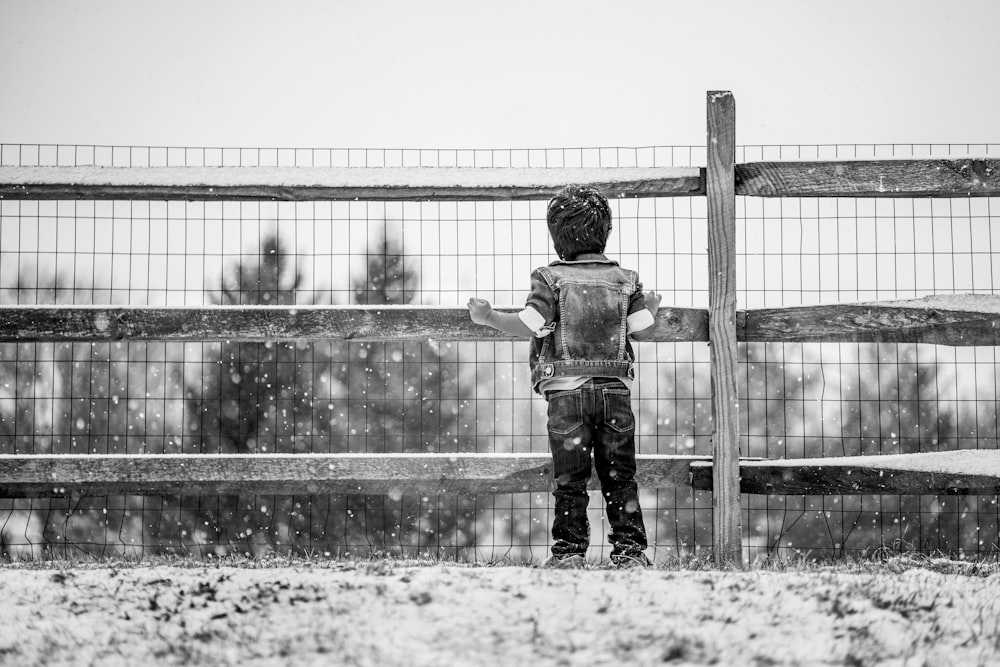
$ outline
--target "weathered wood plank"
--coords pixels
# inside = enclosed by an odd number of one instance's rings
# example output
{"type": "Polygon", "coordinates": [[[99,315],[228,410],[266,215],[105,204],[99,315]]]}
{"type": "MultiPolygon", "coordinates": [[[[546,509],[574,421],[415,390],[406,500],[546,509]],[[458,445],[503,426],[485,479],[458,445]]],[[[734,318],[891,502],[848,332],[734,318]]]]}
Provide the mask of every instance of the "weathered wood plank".
{"type": "MultiPolygon", "coordinates": [[[[100,167],[0,167],[0,199],[25,200],[186,200],[191,201],[252,200],[320,201],[324,200],[413,201],[448,200],[467,201],[548,200],[567,182],[595,185],[612,197],[657,197],[705,195],[705,169],[694,167],[637,168],[464,168],[442,167],[399,168],[243,167],[144,167],[122,168],[100,167]]],[[[1000,160],[971,158],[958,160],[876,160],[743,163],[735,166],[736,194],[753,196],[876,197],[938,196],[943,197],[1000,196],[1000,160]]]]}
{"type": "Polygon", "coordinates": [[[856,342],[925,343],[954,346],[990,346],[1000,344],[1000,295],[951,295],[899,301],[752,310],[741,313],[739,319],[739,340],[761,342],[856,342]]]}
{"type": "Polygon", "coordinates": [[[739,466],[736,309],[736,241],[734,173],[735,153],[735,102],[731,91],[720,91],[707,94],[708,160],[706,183],[708,235],[709,300],[709,341],[710,345],[713,428],[713,521],[714,555],[716,564],[743,564],[739,484],[739,466]]]}
{"type": "MultiPolygon", "coordinates": [[[[741,492],[752,494],[817,495],[888,494],[915,495],[957,494],[1000,495],[1000,450],[957,450],[959,451],[909,454],[752,461],[743,461],[740,466],[741,492]]],[[[692,462],[692,487],[709,491],[713,480],[709,463],[692,462]]]]}
{"type": "Polygon", "coordinates": [[[744,163],[736,166],[736,194],[769,197],[927,197],[971,197],[1000,196],[1000,160],[987,159],[934,160],[918,159],[914,160],[889,160],[744,163]]]}
{"type": "MultiPolygon", "coordinates": [[[[241,341],[321,339],[360,340],[492,340],[508,338],[506,334],[472,323],[465,308],[430,306],[279,306],[176,307],[40,306],[19,305],[0,307],[0,342],[135,340],[220,340],[241,341]]],[[[951,295],[909,300],[737,311],[736,340],[750,342],[908,342],[960,346],[988,346],[1000,344],[1000,295],[951,295]]],[[[708,310],[666,307],[659,309],[651,342],[708,341],[708,310]]],[[[514,312],[514,308],[502,307],[498,310],[514,312]]]]}
{"type": "MultiPolygon", "coordinates": [[[[336,493],[369,494],[424,494],[549,492],[553,486],[550,454],[327,454],[207,455],[52,455],[0,456],[0,497],[61,497],[77,495],[183,495],[250,494],[302,495],[336,493]]],[[[644,455],[638,457],[636,478],[641,488],[668,488],[690,486],[690,463],[707,457],[644,455]]]]}
{"type": "Polygon", "coordinates": [[[237,200],[329,201],[333,200],[406,201],[452,200],[464,201],[547,200],[569,182],[596,186],[610,198],[688,196],[704,194],[703,171],[696,167],[621,168],[495,168],[411,167],[348,168],[328,167],[0,167],[0,199],[27,200],[180,200],[196,201],[237,200]]]}
{"type": "MultiPolygon", "coordinates": [[[[384,494],[431,494],[548,492],[552,487],[551,460],[549,454],[330,454],[210,455],[50,455],[0,456],[0,497],[64,497],[82,495],[209,495],[222,494],[301,495],[332,493],[384,494]]],[[[741,493],[802,495],[899,494],[1000,494],[1000,450],[962,450],[921,454],[739,461],[741,493]]],[[[676,488],[713,489],[713,466],[709,457],[642,455],[637,457],[637,480],[641,488],[676,488]]]]}
{"type": "MultiPolygon", "coordinates": [[[[431,306],[236,306],[175,307],[35,306],[0,306],[0,342],[131,340],[249,341],[310,339],[373,340],[494,340],[510,337],[492,328],[473,324],[466,308],[431,306]]],[[[707,340],[707,314],[706,310],[665,307],[658,312],[654,331],[648,340],[661,342],[707,340]]],[[[512,308],[497,308],[512,313],[512,308]]]]}

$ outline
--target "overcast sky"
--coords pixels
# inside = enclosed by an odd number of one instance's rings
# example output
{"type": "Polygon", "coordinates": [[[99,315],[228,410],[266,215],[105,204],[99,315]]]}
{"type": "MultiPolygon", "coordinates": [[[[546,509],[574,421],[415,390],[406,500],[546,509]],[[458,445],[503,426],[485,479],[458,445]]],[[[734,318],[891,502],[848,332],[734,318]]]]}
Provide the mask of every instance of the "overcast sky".
{"type": "Polygon", "coordinates": [[[1000,3],[995,0],[660,1],[508,0],[492,2],[449,1],[151,2],[113,1],[63,2],[0,0],[0,142],[184,146],[505,148],[704,144],[706,90],[731,89],[737,99],[737,143],[1000,143],[1000,79],[996,67],[1000,33],[1000,3]]]}

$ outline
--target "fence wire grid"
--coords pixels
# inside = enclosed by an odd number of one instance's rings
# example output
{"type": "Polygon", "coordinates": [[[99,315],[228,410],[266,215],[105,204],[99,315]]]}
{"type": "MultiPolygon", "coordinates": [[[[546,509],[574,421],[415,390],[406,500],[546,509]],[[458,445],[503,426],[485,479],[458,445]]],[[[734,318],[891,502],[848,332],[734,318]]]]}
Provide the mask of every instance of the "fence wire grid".
{"type": "MultiPolygon", "coordinates": [[[[547,452],[544,401],[531,395],[525,342],[384,342],[303,341],[274,343],[0,343],[0,454],[92,453],[547,452]]],[[[531,269],[555,259],[545,228],[545,202],[364,202],[1,201],[0,206],[0,302],[8,304],[209,305],[256,304],[397,304],[462,306],[474,294],[500,305],[523,306],[531,269]]],[[[389,496],[344,495],[159,497],[117,496],[0,500],[0,551],[8,558],[140,557],[161,554],[401,554],[477,560],[541,558],[547,553],[552,509],[549,493],[499,495],[389,496]]],[[[748,456],[783,458],[998,448],[996,349],[907,344],[739,344],[740,452],[748,456]]],[[[932,294],[997,293],[1000,263],[994,263],[991,229],[999,210],[996,198],[884,199],[737,197],[738,308],[757,308],[911,298],[932,294]]],[[[744,554],[751,559],[770,556],[836,557],[887,548],[973,557],[994,557],[1000,542],[1000,515],[995,496],[743,496],[744,554]]],[[[517,150],[261,149],[82,146],[6,144],[0,147],[3,166],[263,166],[656,167],[705,165],[705,148],[695,146],[517,150]]],[[[665,305],[707,308],[708,283],[706,202],[701,196],[611,200],[615,223],[607,254],[639,272],[645,288],[663,293],[665,305]]],[[[640,343],[633,398],[639,454],[711,454],[712,425],[708,346],[703,343],[640,343]]],[[[641,500],[654,559],[711,553],[711,494],[692,490],[643,490],[641,500]]],[[[1000,145],[931,145],[738,146],[737,161],[998,156],[1000,145]]],[[[600,494],[590,500],[595,558],[610,553],[600,494]]]]}

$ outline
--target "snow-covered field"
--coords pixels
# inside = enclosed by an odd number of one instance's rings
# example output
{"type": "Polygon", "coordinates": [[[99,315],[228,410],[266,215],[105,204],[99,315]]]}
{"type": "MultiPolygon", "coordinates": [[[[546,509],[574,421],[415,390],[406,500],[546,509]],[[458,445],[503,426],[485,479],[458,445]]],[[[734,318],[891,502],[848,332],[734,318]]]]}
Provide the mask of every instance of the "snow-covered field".
{"type": "Polygon", "coordinates": [[[683,567],[620,571],[599,567],[575,571],[551,571],[523,565],[482,566],[414,561],[311,561],[212,566],[205,563],[159,565],[107,564],[79,567],[12,563],[0,568],[0,664],[9,665],[541,665],[671,664],[676,665],[1000,665],[1000,567],[901,557],[884,563],[724,570],[683,567]]]}

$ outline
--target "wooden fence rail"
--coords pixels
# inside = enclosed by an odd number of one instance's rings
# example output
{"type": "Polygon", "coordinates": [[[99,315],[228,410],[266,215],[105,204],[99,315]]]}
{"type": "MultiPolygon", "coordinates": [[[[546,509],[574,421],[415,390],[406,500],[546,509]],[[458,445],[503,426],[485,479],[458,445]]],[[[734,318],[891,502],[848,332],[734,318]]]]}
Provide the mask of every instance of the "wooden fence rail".
{"type": "Polygon", "coordinates": [[[548,200],[568,182],[585,182],[600,188],[609,197],[659,197],[704,195],[704,170],[697,168],[489,168],[433,167],[326,168],[308,167],[150,167],[128,168],[87,167],[0,167],[0,199],[93,200],[137,199],[202,201],[223,200],[346,201],[418,201],[451,200],[459,201],[548,200]]]}
{"type": "MultiPolygon", "coordinates": [[[[0,342],[152,340],[175,341],[203,341],[350,340],[359,341],[494,340],[510,338],[508,334],[470,322],[467,309],[445,306],[289,306],[126,307],[78,305],[53,306],[13,305],[0,307],[0,342]]],[[[922,343],[955,346],[991,346],[1000,344],[1000,295],[968,295],[894,301],[747,310],[736,310],[735,336],[739,342],[857,342],[922,343]]],[[[709,312],[705,309],[666,307],[659,310],[649,342],[707,342],[709,338],[709,312]]],[[[500,311],[515,312],[513,307],[499,307],[500,311]]]]}
{"type": "MultiPolygon", "coordinates": [[[[449,494],[498,494],[551,491],[553,485],[550,455],[535,453],[504,454],[276,454],[0,455],[0,498],[77,497],[83,495],[190,495],[249,494],[282,495],[355,494],[424,495],[449,494]]],[[[951,452],[772,460],[742,458],[739,462],[740,492],[748,494],[824,495],[889,494],[995,495],[1000,492],[1000,450],[962,450],[951,452]]],[[[673,455],[638,455],[636,479],[642,489],[692,488],[703,491],[714,490],[712,457],[673,455]]]]}
{"type": "MultiPolygon", "coordinates": [[[[554,488],[550,454],[420,454],[291,454],[109,455],[37,455],[0,457],[0,497],[59,497],[83,494],[170,495],[253,494],[302,495],[333,493],[352,494],[452,494],[547,492],[554,488]]],[[[671,488],[692,486],[690,464],[694,461],[710,461],[709,457],[681,456],[641,456],[637,466],[637,481],[645,488],[671,488]]]]}
{"type": "MultiPolygon", "coordinates": [[[[707,169],[695,167],[609,168],[327,167],[0,167],[0,199],[19,200],[177,200],[200,201],[233,200],[318,201],[452,201],[547,200],[567,182],[587,183],[600,188],[611,197],[705,196],[707,169]]],[[[977,197],[1000,196],[1000,160],[971,158],[956,160],[888,160],[743,163],[734,165],[736,195],[767,197],[977,197]]]]}
{"type": "Polygon", "coordinates": [[[827,161],[805,162],[765,162],[736,165],[736,189],[738,194],[767,197],[978,197],[1000,195],[1000,160],[987,159],[933,160],[917,160],[827,161]]]}
{"type": "MultiPolygon", "coordinates": [[[[712,346],[714,457],[639,456],[638,481],[644,488],[687,487],[713,491],[715,556],[718,563],[741,563],[739,494],[1000,493],[1000,451],[768,461],[739,458],[734,373],[735,341],[908,342],[960,346],[1000,344],[1000,296],[974,296],[736,311],[732,202],[736,195],[768,197],[1000,197],[1000,161],[992,159],[765,162],[734,164],[735,111],[731,93],[708,93],[708,167],[669,168],[560,168],[70,167],[0,167],[0,200],[105,200],[448,201],[547,200],[567,182],[594,184],[611,197],[707,196],[710,252],[709,309],[662,308],[651,341],[708,341],[712,346]]],[[[0,497],[54,497],[83,494],[511,493],[548,490],[552,483],[548,454],[298,454],[294,455],[74,455],[0,456],[0,497]]],[[[215,340],[248,341],[303,339],[380,340],[488,340],[507,335],[472,323],[465,308],[394,306],[241,306],[217,307],[11,306],[0,308],[0,341],[215,340]]]]}
{"type": "MultiPolygon", "coordinates": [[[[741,492],[754,494],[821,495],[884,494],[913,495],[932,494],[955,495],[995,495],[1000,493],[1000,450],[959,450],[953,451],[890,455],[875,455],[773,460],[742,460],[740,466],[741,492]]],[[[710,477],[711,462],[691,461],[692,486],[702,489],[710,477]]]]}

